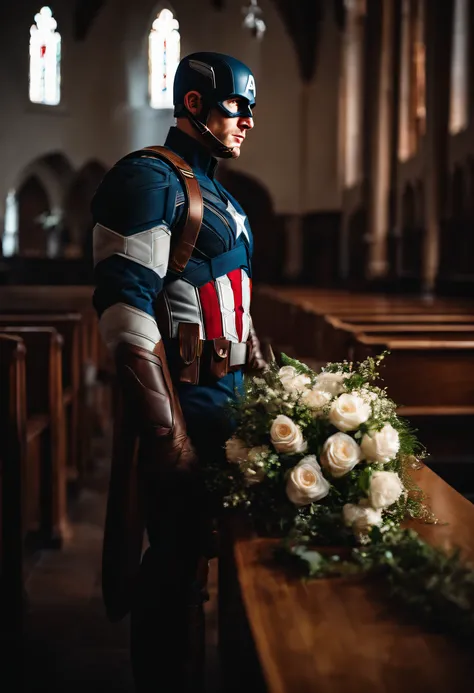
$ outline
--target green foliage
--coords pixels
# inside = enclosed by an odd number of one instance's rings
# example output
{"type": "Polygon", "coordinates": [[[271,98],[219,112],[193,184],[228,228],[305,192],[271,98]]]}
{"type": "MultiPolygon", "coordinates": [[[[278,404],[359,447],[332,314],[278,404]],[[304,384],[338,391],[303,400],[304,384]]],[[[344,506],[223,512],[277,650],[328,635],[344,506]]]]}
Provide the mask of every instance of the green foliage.
{"type": "Polygon", "coordinates": [[[341,557],[336,551],[328,555],[311,546],[285,540],[276,548],[274,556],[279,565],[287,567],[295,574],[307,579],[357,574],[378,576],[389,589],[389,594],[407,607],[409,614],[421,619],[428,625],[463,639],[474,639],[474,568],[463,560],[458,550],[446,552],[425,542],[413,529],[400,529],[382,534],[378,528],[373,528],[370,544],[360,548],[353,548],[349,557],[341,557]]]}

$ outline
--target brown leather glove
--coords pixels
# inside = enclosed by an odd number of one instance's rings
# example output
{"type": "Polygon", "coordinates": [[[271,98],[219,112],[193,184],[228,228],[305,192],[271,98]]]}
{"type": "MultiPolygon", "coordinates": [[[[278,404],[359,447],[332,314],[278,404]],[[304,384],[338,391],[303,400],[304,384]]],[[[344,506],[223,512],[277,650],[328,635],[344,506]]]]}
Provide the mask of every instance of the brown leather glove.
{"type": "Polygon", "coordinates": [[[263,355],[259,339],[256,334],[255,330],[252,325],[250,328],[249,335],[247,342],[248,349],[247,366],[247,371],[256,373],[260,372],[266,368],[268,364],[263,355]]]}
{"type": "Polygon", "coordinates": [[[187,434],[182,410],[170,376],[163,343],[161,341],[156,344],[154,352],[123,342],[118,345],[116,351],[117,376],[127,401],[129,411],[133,411],[137,418],[140,435],[151,444],[160,459],[150,460],[150,464],[157,467],[156,474],[161,478],[191,473],[197,470],[198,460],[187,434]]]}

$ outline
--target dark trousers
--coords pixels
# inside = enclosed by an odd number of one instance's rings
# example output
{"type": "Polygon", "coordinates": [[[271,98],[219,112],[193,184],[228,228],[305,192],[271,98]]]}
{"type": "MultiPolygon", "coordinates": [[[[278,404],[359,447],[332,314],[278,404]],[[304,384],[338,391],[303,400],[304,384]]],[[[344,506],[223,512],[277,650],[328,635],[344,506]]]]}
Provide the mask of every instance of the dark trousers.
{"type": "Polygon", "coordinates": [[[166,571],[166,578],[162,579],[163,566],[157,565],[153,549],[149,549],[142,564],[138,593],[131,615],[131,654],[133,673],[137,693],[204,693],[204,639],[205,635],[203,605],[206,598],[206,593],[203,583],[206,577],[197,575],[203,562],[191,571],[189,566],[174,574],[172,581],[170,572],[166,571]]]}
{"type": "MultiPolygon", "coordinates": [[[[199,492],[194,499],[184,500],[179,508],[165,494],[160,497],[159,489],[151,494],[152,502],[159,510],[149,525],[150,546],[143,559],[131,617],[131,655],[133,672],[137,693],[202,693],[204,689],[204,627],[203,604],[207,597],[207,558],[212,556],[215,549],[211,537],[213,501],[199,492]]],[[[231,374],[220,382],[221,391],[208,387],[182,386],[179,394],[188,431],[201,463],[217,459],[224,454],[223,446],[233,431],[233,424],[225,413],[223,406],[232,395],[234,388],[241,384],[241,375],[231,374]]]]}

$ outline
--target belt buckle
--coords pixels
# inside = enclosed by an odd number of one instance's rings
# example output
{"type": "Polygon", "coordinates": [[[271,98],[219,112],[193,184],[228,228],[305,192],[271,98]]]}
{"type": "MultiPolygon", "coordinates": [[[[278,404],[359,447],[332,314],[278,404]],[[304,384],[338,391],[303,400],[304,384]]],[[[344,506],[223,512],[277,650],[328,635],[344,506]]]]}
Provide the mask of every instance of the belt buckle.
{"type": "Polygon", "coordinates": [[[246,362],[247,350],[247,346],[246,342],[232,342],[230,346],[229,363],[229,367],[243,366],[246,362]]]}

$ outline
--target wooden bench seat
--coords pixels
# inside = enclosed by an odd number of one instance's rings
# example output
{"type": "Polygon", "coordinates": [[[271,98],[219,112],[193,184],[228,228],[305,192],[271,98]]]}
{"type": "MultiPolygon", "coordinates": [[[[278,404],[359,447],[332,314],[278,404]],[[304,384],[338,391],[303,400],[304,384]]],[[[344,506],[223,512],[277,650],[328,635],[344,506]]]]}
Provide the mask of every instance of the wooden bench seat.
{"type": "MultiPolygon", "coordinates": [[[[275,540],[240,534],[231,527],[232,549],[223,559],[222,579],[234,579],[238,594],[228,589],[222,591],[220,609],[225,616],[220,620],[223,669],[222,678],[229,693],[244,690],[252,680],[252,690],[270,693],[391,693],[447,693],[464,693],[470,688],[472,679],[472,648],[447,636],[431,632],[414,618],[410,609],[403,608],[388,598],[388,587],[374,581],[355,579],[331,579],[304,581],[290,577],[271,563],[271,552],[275,540]],[[236,606],[239,596],[245,608],[236,606]]],[[[429,542],[447,549],[459,546],[465,559],[474,562],[474,506],[426,467],[414,474],[416,480],[429,496],[434,513],[442,522],[438,525],[415,524],[416,529],[429,542]]]]}
{"type": "Polygon", "coordinates": [[[22,474],[26,464],[26,433],[27,425],[25,360],[26,350],[23,340],[18,336],[0,334],[0,409],[2,413],[0,420],[0,646],[20,641],[23,629],[24,607],[23,550],[24,535],[23,514],[23,481],[22,474]]]}
{"type": "Polygon", "coordinates": [[[430,455],[426,462],[455,488],[471,497],[474,492],[474,455],[471,432],[474,422],[474,341],[446,340],[400,339],[391,337],[354,334],[354,360],[360,360],[369,355],[374,356],[386,349],[391,352],[381,367],[381,384],[387,388],[387,394],[399,405],[398,414],[408,419],[417,432],[417,437],[426,447],[430,455]]]}
{"type": "Polygon", "coordinates": [[[321,343],[319,357],[323,359],[337,361],[346,359],[353,360],[352,349],[355,335],[362,333],[372,337],[382,339],[401,338],[405,339],[444,340],[455,341],[460,339],[465,340],[474,340],[474,322],[457,324],[440,322],[436,323],[427,322],[391,323],[390,316],[386,316],[387,321],[383,323],[376,322],[356,323],[346,322],[335,316],[325,316],[321,334],[321,343]]]}
{"type": "MultiPolygon", "coordinates": [[[[94,287],[86,285],[77,286],[19,285],[0,287],[0,313],[7,314],[18,313],[43,315],[63,313],[81,313],[80,334],[80,374],[81,392],[77,427],[72,424],[69,428],[72,433],[79,430],[75,443],[71,442],[68,471],[71,488],[81,486],[83,474],[94,467],[94,453],[91,442],[95,428],[104,429],[111,414],[111,376],[113,369],[111,356],[99,334],[97,314],[92,302],[94,287]]],[[[74,408],[71,404],[71,419],[75,414],[74,408]]]]}
{"type": "Polygon", "coordinates": [[[24,488],[23,521],[29,544],[59,547],[68,531],[66,500],[66,471],[65,422],[62,391],[62,352],[63,340],[54,327],[21,326],[7,327],[1,326],[0,335],[16,335],[22,339],[26,348],[26,406],[27,410],[25,467],[22,471],[24,488]]]}
{"type": "Polygon", "coordinates": [[[375,337],[359,333],[354,339],[354,357],[358,362],[370,355],[374,356],[387,350],[392,353],[384,362],[381,375],[392,399],[407,406],[456,406],[474,403],[474,341],[450,340],[399,339],[395,338],[375,337]]]}
{"type": "Polygon", "coordinates": [[[84,321],[81,313],[48,313],[8,313],[0,314],[0,326],[33,325],[54,327],[63,338],[63,403],[65,414],[67,458],[67,473],[69,482],[77,483],[86,465],[86,459],[88,455],[87,443],[88,439],[86,398],[85,385],[83,380],[85,365],[83,361],[83,350],[81,346],[82,341],[86,338],[84,321]]]}
{"type": "Polygon", "coordinates": [[[474,315],[474,302],[449,299],[437,299],[428,303],[419,298],[341,293],[325,293],[298,291],[260,287],[255,290],[252,305],[252,314],[255,326],[260,336],[275,344],[277,348],[288,345],[294,350],[294,354],[324,361],[324,329],[326,316],[350,315],[354,318],[358,315],[421,315],[419,316],[446,314],[465,315],[471,323],[474,315]]]}

